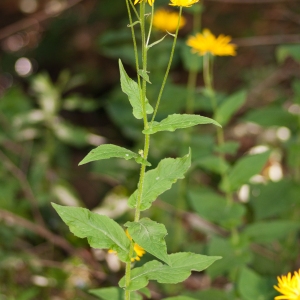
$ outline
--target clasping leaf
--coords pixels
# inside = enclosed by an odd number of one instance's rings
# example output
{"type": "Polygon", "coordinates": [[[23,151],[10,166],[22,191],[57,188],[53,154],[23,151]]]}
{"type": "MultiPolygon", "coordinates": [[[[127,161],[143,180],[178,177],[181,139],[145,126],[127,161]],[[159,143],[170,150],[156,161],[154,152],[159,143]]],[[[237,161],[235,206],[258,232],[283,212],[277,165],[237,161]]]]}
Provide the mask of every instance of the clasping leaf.
{"type": "MultiPolygon", "coordinates": [[[[181,158],[174,159],[172,158],[163,159],[158,165],[155,169],[146,172],[145,176],[143,189],[141,201],[140,210],[144,210],[148,209],[153,201],[155,201],[158,196],[167,190],[171,188],[172,184],[176,182],[179,179],[183,179],[186,172],[190,166],[191,162],[191,156],[190,151],[187,155],[181,158]]],[[[136,208],[138,193],[137,189],[130,197],[128,201],[128,205],[132,208],[136,208]]]]}
{"type": "MultiPolygon", "coordinates": [[[[141,267],[133,269],[131,272],[131,281],[128,290],[133,291],[138,290],[148,285],[149,280],[155,280],[160,283],[172,284],[176,284],[185,280],[191,275],[191,271],[201,271],[209,267],[212,263],[222,258],[218,256],[208,256],[186,252],[182,252],[169,255],[169,259],[171,266],[166,265],[159,262],[155,260],[147,263],[141,267]]],[[[125,288],[125,276],[119,281],[119,286],[125,288]]]]}
{"type": "Polygon", "coordinates": [[[92,161],[94,161],[111,158],[112,157],[123,158],[127,160],[134,158],[136,162],[140,164],[144,164],[148,166],[151,166],[151,164],[136,153],[133,152],[125,148],[110,144],[103,144],[89,152],[87,156],[78,164],[82,165],[92,161]]]}
{"type": "Polygon", "coordinates": [[[169,265],[169,258],[167,254],[167,248],[166,243],[164,239],[167,234],[167,231],[164,225],[156,222],[148,218],[143,218],[137,222],[128,222],[124,225],[129,228],[128,229],[129,232],[134,241],[148,252],[165,262],[169,265]]]}
{"type": "Polygon", "coordinates": [[[79,238],[87,238],[91,247],[101,249],[110,249],[117,252],[119,259],[124,262],[130,262],[128,255],[129,253],[130,242],[121,226],[113,220],[106,216],[90,212],[88,209],[75,207],[62,206],[52,203],[52,205],[64,222],[68,225],[71,232],[79,238]]]}
{"type": "MultiPolygon", "coordinates": [[[[121,88],[124,93],[128,96],[130,103],[133,109],[133,113],[134,117],[138,119],[142,119],[143,117],[143,107],[140,90],[137,83],[128,76],[125,70],[121,61],[120,59],[119,61],[120,76],[121,84],[121,88]]],[[[145,99],[145,101],[146,113],[149,114],[153,113],[153,109],[151,105],[149,104],[147,99],[145,99]]]]}
{"type": "Polygon", "coordinates": [[[218,126],[222,126],[219,123],[210,118],[204,117],[199,115],[185,114],[172,114],[174,115],[170,115],[165,119],[160,122],[153,122],[152,126],[149,128],[143,131],[144,134],[153,134],[159,131],[174,131],[177,129],[181,129],[190,127],[201,124],[213,124],[218,126]]]}

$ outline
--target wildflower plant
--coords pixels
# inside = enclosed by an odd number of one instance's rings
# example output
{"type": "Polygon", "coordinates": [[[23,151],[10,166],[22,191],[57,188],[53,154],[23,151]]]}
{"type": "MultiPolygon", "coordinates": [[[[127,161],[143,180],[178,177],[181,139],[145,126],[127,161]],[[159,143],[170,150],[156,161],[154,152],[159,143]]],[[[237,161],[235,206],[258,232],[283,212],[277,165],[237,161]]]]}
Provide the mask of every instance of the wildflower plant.
{"type": "MultiPolygon", "coordinates": [[[[199,0],[171,0],[170,5],[179,7],[179,13],[176,18],[177,22],[174,34],[170,34],[173,38],[173,43],[167,68],[153,109],[153,99],[147,99],[147,86],[150,82],[148,67],[148,52],[164,39],[150,43],[152,26],[155,22],[154,17],[154,1],[126,0],[129,19],[129,25],[132,35],[137,77],[137,82],[129,77],[121,60],[119,62],[121,89],[128,97],[132,110],[133,117],[143,122],[144,148],[137,153],[116,145],[110,144],[101,145],[90,152],[78,165],[100,160],[114,158],[121,158],[127,160],[133,159],[140,167],[140,174],[136,189],[128,200],[128,206],[134,210],[134,220],[124,224],[127,230],[107,216],[93,213],[85,208],[61,206],[53,203],[53,206],[74,235],[81,238],[87,238],[91,248],[106,249],[116,254],[121,261],[125,263],[125,275],[119,282],[119,287],[124,290],[124,299],[129,300],[132,294],[146,287],[151,279],[161,283],[176,284],[185,280],[191,275],[191,271],[201,271],[205,269],[221,257],[215,256],[207,256],[189,252],[184,252],[168,254],[165,238],[167,231],[164,224],[160,224],[149,218],[142,217],[141,213],[150,208],[153,202],[179,179],[183,179],[191,164],[191,150],[183,157],[162,159],[157,166],[146,172],[146,168],[151,166],[148,156],[150,145],[150,139],[152,135],[162,131],[173,131],[203,124],[213,124],[220,127],[219,123],[210,118],[192,114],[171,114],[162,120],[155,120],[171,65],[179,29],[182,25],[182,8],[191,6],[199,0]],[[140,260],[145,251],[157,258],[150,261],[139,267],[134,268],[132,263],[136,260],[140,260]],[[141,63],[139,59],[136,32],[138,26],[141,33],[141,63]],[[146,7],[149,3],[151,7],[151,18],[149,27],[146,22],[146,7]],[[133,21],[132,14],[136,17],[138,21],[133,21]],[[135,4],[139,4],[139,13],[136,7],[135,4]]],[[[115,287],[111,291],[123,291],[115,287]]],[[[101,293],[101,288],[93,293],[101,293]]]]}

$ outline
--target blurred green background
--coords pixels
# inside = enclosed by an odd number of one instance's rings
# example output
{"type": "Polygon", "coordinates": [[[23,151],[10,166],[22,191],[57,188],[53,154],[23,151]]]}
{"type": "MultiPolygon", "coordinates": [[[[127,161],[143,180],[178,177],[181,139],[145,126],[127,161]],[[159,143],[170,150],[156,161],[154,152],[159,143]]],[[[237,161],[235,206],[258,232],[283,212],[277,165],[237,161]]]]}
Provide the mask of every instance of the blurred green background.
{"type": "MultiPolygon", "coordinates": [[[[112,143],[138,151],[143,143],[142,122],[133,118],[127,97],[121,93],[117,60],[121,58],[129,75],[135,78],[134,57],[125,1],[89,0],[1,0],[0,5],[0,293],[0,300],[40,300],[97,299],[87,291],[100,287],[115,286],[124,273],[124,267],[114,255],[102,250],[90,249],[86,241],[74,237],[68,230],[51,207],[50,202],[85,207],[114,218],[122,224],[133,218],[133,214],[125,202],[136,187],[139,171],[134,162],[118,160],[104,161],[78,167],[78,163],[92,148],[104,143],[112,143]]],[[[217,148],[215,127],[206,125],[186,132],[180,130],[174,133],[160,133],[152,137],[149,159],[154,167],[163,157],[175,157],[186,154],[191,144],[193,163],[186,179],[177,183],[157,200],[153,208],[143,214],[166,225],[169,233],[167,240],[169,253],[176,251],[187,251],[224,257],[204,272],[193,274],[185,283],[174,286],[150,283],[151,299],[183,295],[205,300],[272,300],[276,294],[273,288],[277,276],[300,268],[299,252],[300,202],[300,0],[288,1],[203,0],[200,5],[183,10],[187,23],[180,31],[171,72],[158,114],[159,120],[171,113],[182,113],[189,109],[187,105],[187,83],[191,72],[199,72],[193,94],[193,112],[212,118],[212,108],[203,85],[201,70],[201,59],[191,54],[184,42],[193,31],[195,17],[201,17],[202,28],[208,28],[215,34],[230,35],[238,46],[237,56],[216,58],[214,64],[214,84],[221,113],[226,115],[224,123],[225,145],[217,148]],[[222,177],[225,171],[232,186],[226,190],[222,177]],[[226,205],[225,193],[233,195],[233,205],[226,205]],[[223,165],[218,164],[218,153],[223,153],[223,165]]],[[[167,65],[173,37],[169,36],[149,52],[150,84],[147,91],[150,102],[154,103],[167,65]]],[[[165,34],[154,29],[153,40],[161,38],[165,34]]],[[[168,2],[156,0],[156,5],[168,7],[168,2]]],[[[151,254],[143,257],[143,262],[151,259],[151,254]]]]}

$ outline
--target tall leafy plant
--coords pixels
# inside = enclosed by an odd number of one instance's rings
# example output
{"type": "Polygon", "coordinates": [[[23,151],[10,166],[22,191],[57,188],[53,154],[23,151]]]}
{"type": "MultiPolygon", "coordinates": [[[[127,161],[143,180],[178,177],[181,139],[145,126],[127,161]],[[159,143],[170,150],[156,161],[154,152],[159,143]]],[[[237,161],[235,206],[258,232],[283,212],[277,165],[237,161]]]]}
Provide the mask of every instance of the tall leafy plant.
{"type": "Polygon", "coordinates": [[[134,3],[130,0],[126,0],[132,36],[137,76],[137,82],[130,78],[125,70],[121,60],[119,62],[121,89],[128,97],[132,110],[133,117],[143,122],[144,148],[135,153],[125,148],[110,144],[104,144],[91,151],[80,163],[80,165],[94,161],[113,158],[134,159],[136,163],[140,164],[140,174],[136,189],[128,200],[129,207],[135,210],[134,219],[124,224],[126,231],[118,223],[106,216],[93,213],[83,208],[61,206],[53,203],[53,206],[63,220],[74,234],[81,238],[87,238],[92,248],[105,249],[115,252],[119,259],[126,264],[124,277],[119,281],[119,288],[111,288],[92,290],[93,294],[106,299],[107,295],[116,299],[139,299],[135,292],[139,290],[144,292],[149,280],[154,280],[160,283],[176,284],[185,280],[191,275],[191,271],[202,271],[221,257],[215,256],[208,256],[187,252],[168,254],[165,238],[167,231],[164,224],[160,224],[151,219],[142,217],[141,213],[150,208],[157,197],[170,188],[178,179],[182,179],[190,166],[191,162],[191,150],[183,157],[162,159],[155,169],[145,170],[152,165],[148,160],[151,136],[162,131],[173,131],[202,124],[212,124],[220,126],[217,122],[212,119],[192,114],[171,114],[159,122],[155,120],[172,61],[178,34],[183,6],[187,8],[199,0],[171,0],[170,5],[179,7],[179,12],[176,33],[172,35],[174,39],[166,72],[161,85],[154,109],[147,98],[147,86],[150,82],[147,66],[148,60],[148,51],[164,39],[150,43],[154,11],[154,0],[148,0],[151,10],[151,17],[150,26],[146,26],[146,1],[142,0],[134,3]],[[156,259],[146,263],[140,267],[134,268],[133,262],[140,259],[145,251],[153,255],[156,259]],[[135,30],[138,25],[141,33],[141,68],[138,53],[138,48],[135,30]],[[139,13],[134,5],[139,2],[139,13]],[[137,21],[133,21],[132,14],[136,17],[137,21]]]}

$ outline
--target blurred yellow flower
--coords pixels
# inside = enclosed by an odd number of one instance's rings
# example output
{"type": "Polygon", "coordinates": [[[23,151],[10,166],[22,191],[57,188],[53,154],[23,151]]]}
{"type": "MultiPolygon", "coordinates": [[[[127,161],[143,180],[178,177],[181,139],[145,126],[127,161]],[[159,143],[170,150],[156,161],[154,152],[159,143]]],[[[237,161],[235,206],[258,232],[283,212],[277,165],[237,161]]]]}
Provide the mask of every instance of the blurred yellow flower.
{"type": "Polygon", "coordinates": [[[189,7],[198,2],[200,1],[198,0],[169,0],[172,2],[168,5],[174,6],[189,7]]]}
{"type": "Polygon", "coordinates": [[[284,275],[280,277],[279,276],[277,277],[278,281],[278,286],[274,286],[274,288],[283,295],[275,296],[275,300],[300,300],[300,268],[297,273],[295,270],[293,277],[290,272],[287,276],[284,275]]]}
{"type": "MultiPolygon", "coordinates": [[[[179,15],[177,12],[172,12],[165,9],[158,9],[155,13],[153,17],[153,26],[157,29],[162,31],[175,32],[177,27],[179,15]]],[[[179,28],[183,27],[186,23],[186,19],[182,16],[180,20],[179,28]]]]}
{"type": "MultiPolygon", "coordinates": [[[[145,0],[148,1],[149,5],[152,6],[154,2],[154,0],[145,0]]],[[[140,3],[144,0],[135,0],[134,4],[137,5],[135,4],[140,3]]]]}
{"type": "Polygon", "coordinates": [[[190,36],[187,41],[188,46],[192,47],[192,52],[196,53],[200,55],[204,55],[207,53],[211,53],[212,55],[223,56],[236,56],[236,44],[228,44],[231,40],[231,36],[220,35],[217,37],[212,34],[209,29],[204,29],[202,34],[198,33],[194,36],[190,36]]]}
{"type": "MultiPolygon", "coordinates": [[[[146,252],[143,248],[136,243],[134,243],[134,250],[136,254],[136,256],[132,258],[131,259],[132,262],[137,261],[141,260],[140,259],[140,257],[142,257],[146,252]]],[[[132,241],[132,238],[129,233],[127,229],[125,232],[127,237],[132,241]]],[[[107,252],[116,254],[117,252],[113,250],[111,250],[111,249],[107,252]]]]}
{"type": "MultiPolygon", "coordinates": [[[[136,261],[134,260],[138,261],[140,260],[140,256],[141,258],[146,252],[143,248],[136,243],[134,243],[134,250],[136,254],[136,256],[132,258],[131,259],[132,262],[136,261]]],[[[128,238],[129,238],[131,242],[132,240],[132,238],[129,233],[127,229],[126,230],[126,234],[128,238]]]]}

